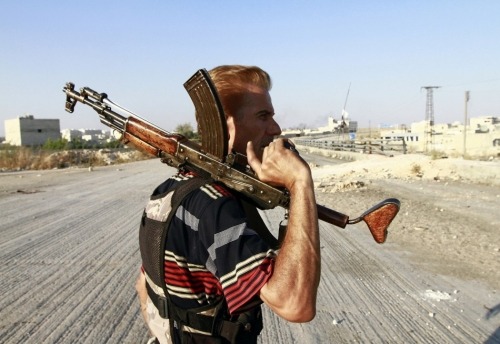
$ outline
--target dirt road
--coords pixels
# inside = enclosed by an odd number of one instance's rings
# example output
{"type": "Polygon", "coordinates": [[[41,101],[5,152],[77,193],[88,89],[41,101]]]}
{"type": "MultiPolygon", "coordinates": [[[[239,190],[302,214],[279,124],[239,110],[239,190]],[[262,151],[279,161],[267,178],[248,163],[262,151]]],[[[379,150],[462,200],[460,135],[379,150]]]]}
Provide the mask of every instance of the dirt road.
{"type": "MultiPolygon", "coordinates": [[[[148,336],[139,314],[133,286],[139,267],[137,232],[141,211],[151,190],[174,171],[155,160],[98,168],[91,172],[85,169],[74,169],[0,174],[0,343],[145,343],[148,336]]],[[[342,230],[321,222],[322,273],[316,318],[309,324],[291,324],[281,320],[265,309],[265,328],[261,336],[261,343],[495,343],[500,341],[500,297],[498,290],[497,271],[490,271],[491,278],[476,277],[440,270],[431,261],[420,260],[418,254],[398,232],[414,230],[416,225],[405,223],[406,212],[426,212],[425,207],[419,205],[409,208],[405,205],[391,228],[393,239],[382,245],[375,244],[363,224],[342,230]]],[[[387,184],[381,183],[361,192],[343,193],[318,193],[318,202],[353,215],[387,196],[387,184]]],[[[389,194],[411,204],[412,193],[400,185],[389,194]]],[[[281,220],[282,210],[266,212],[268,222],[274,224],[281,220]]],[[[439,200],[437,195],[427,200],[431,209],[439,200]]],[[[496,223],[499,215],[495,213],[490,222],[496,223]]],[[[492,252],[492,262],[499,257],[492,252]]]]}

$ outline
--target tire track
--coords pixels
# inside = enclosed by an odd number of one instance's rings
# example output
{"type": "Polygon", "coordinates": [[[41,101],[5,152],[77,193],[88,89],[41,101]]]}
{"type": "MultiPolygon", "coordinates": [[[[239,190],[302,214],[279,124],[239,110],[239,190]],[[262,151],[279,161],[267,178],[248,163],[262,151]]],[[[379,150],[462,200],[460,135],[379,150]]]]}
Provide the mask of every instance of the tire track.
{"type": "MultiPolygon", "coordinates": [[[[115,167],[100,168],[91,173],[87,171],[51,171],[37,178],[32,173],[23,178],[12,175],[0,175],[0,203],[2,214],[0,228],[0,343],[145,343],[148,336],[140,315],[134,285],[140,263],[137,235],[139,219],[144,205],[153,188],[172,173],[172,169],[161,169],[157,161],[152,160],[115,167]],[[22,181],[23,188],[41,191],[30,194],[17,193],[12,181],[22,181]]],[[[317,316],[312,322],[305,324],[288,323],[277,317],[264,306],[264,327],[259,343],[436,343],[483,342],[496,330],[491,323],[482,320],[481,289],[474,295],[465,291],[453,295],[455,284],[409,265],[404,252],[390,242],[381,246],[374,243],[366,228],[353,226],[345,230],[321,223],[322,276],[318,296],[317,316]],[[451,294],[452,300],[437,301],[423,295],[426,290],[445,291],[451,294]]],[[[265,212],[266,221],[276,229],[284,214],[281,209],[265,212]]],[[[320,195],[326,205],[335,196],[320,195]]]]}
{"type": "Polygon", "coordinates": [[[0,302],[2,316],[0,342],[19,343],[114,342],[126,342],[135,343],[143,341],[146,331],[140,317],[134,289],[139,263],[137,232],[141,211],[151,190],[162,180],[147,168],[142,167],[131,174],[127,174],[119,183],[132,183],[134,188],[116,188],[116,172],[109,169],[85,175],[89,180],[60,175],[68,183],[40,186],[41,193],[25,194],[11,193],[0,198],[0,205],[5,213],[0,228],[2,235],[0,243],[1,280],[0,285],[5,292],[0,302]]]}
{"type": "MultiPolygon", "coordinates": [[[[454,295],[455,300],[437,302],[423,297],[423,292],[432,288],[450,290],[451,286],[440,278],[421,271],[417,271],[401,260],[401,256],[394,252],[395,247],[389,243],[382,245],[376,245],[364,226],[351,226],[349,230],[340,229],[320,222],[322,263],[322,277],[318,294],[318,306],[316,318],[310,324],[290,324],[275,317],[269,309],[265,308],[265,326],[261,342],[298,343],[471,343],[484,342],[494,330],[491,325],[475,320],[482,316],[467,305],[474,304],[477,310],[477,300],[469,295],[454,295]]],[[[270,216],[268,223],[276,222],[276,216],[270,216]]]]}

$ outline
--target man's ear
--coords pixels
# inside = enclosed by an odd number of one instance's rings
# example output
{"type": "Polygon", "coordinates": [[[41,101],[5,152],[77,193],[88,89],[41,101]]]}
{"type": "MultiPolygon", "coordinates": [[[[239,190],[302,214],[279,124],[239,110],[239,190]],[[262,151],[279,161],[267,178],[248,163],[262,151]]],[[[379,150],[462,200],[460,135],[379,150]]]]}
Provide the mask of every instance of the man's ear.
{"type": "Polygon", "coordinates": [[[234,146],[234,140],[236,135],[235,128],[235,124],[234,117],[230,115],[226,115],[226,121],[228,133],[228,152],[232,152],[234,149],[233,144],[234,146]]]}
{"type": "Polygon", "coordinates": [[[235,126],[234,117],[230,115],[226,115],[226,121],[228,133],[228,135],[229,141],[234,135],[235,126]]]}

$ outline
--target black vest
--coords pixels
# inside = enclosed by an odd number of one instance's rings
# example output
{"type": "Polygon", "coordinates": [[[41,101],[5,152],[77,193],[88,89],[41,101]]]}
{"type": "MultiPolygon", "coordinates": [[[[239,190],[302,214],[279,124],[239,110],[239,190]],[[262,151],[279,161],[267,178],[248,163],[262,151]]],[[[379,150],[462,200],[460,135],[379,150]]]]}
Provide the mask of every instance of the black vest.
{"type": "MultiPolygon", "coordinates": [[[[152,198],[148,205],[155,205],[143,211],[139,232],[139,239],[143,268],[152,282],[163,290],[165,297],[158,295],[148,283],[146,283],[149,297],[158,310],[161,317],[169,319],[171,334],[174,343],[256,343],[263,326],[260,305],[250,311],[230,317],[226,303],[222,297],[219,303],[192,309],[184,309],[174,304],[168,294],[164,276],[164,264],[165,248],[170,222],[182,200],[193,191],[205,184],[213,182],[210,178],[194,177],[179,182],[167,192],[152,198]],[[186,326],[204,334],[181,331],[186,326]],[[213,315],[198,314],[211,308],[213,315]],[[167,217],[165,209],[171,208],[167,217]]],[[[254,206],[244,201],[242,203],[251,225],[271,247],[277,248],[278,242],[268,230],[254,206]]]]}

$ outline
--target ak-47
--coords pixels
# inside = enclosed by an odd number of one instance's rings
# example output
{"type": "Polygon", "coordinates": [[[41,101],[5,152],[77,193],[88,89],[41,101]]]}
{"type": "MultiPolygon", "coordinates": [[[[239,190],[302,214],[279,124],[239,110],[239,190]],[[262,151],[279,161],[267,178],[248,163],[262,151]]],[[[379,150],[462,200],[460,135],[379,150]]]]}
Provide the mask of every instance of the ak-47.
{"type": "MultiPolygon", "coordinates": [[[[269,185],[259,180],[246,164],[246,157],[239,154],[228,153],[228,135],[224,113],[215,87],[206,70],[201,69],[190,78],[184,85],[195,106],[197,120],[201,137],[201,145],[181,135],[168,132],[152,124],[109,100],[105,93],[99,93],[87,87],[82,88],[77,93],[73,83],[67,83],[63,90],[66,94],[66,111],[72,113],[77,101],[92,107],[99,115],[102,123],[114,130],[115,134],[119,134],[121,141],[151,155],[158,157],[165,163],[176,168],[186,167],[204,171],[214,179],[250,198],[260,209],[271,209],[279,206],[288,209],[290,196],[287,190],[269,185]],[[128,114],[125,116],[112,109],[128,114]]],[[[350,220],[349,216],[317,204],[318,218],[344,229],[346,225],[365,221],[377,243],[385,242],[387,235],[387,228],[399,210],[400,201],[390,198],[376,205],[357,218],[350,220]]]]}

